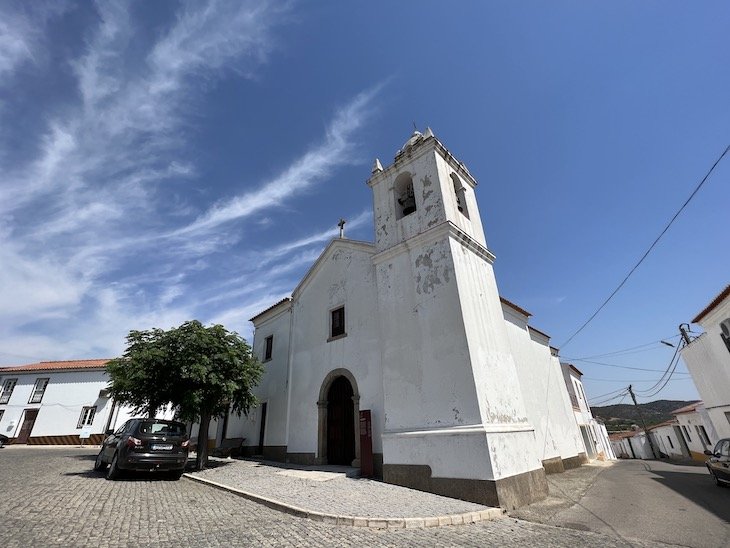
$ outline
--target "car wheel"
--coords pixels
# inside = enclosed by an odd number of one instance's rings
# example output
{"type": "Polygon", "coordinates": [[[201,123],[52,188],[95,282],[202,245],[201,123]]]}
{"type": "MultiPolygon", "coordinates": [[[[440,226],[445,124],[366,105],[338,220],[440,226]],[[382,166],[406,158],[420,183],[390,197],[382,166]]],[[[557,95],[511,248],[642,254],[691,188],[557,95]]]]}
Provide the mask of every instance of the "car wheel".
{"type": "Polygon", "coordinates": [[[95,471],[103,471],[107,468],[107,464],[103,461],[103,449],[102,449],[97,456],[95,461],[94,468],[95,471]]]}
{"type": "Polygon", "coordinates": [[[118,466],[118,455],[115,453],[106,475],[106,479],[111,480],[115,480],[119,478],[121,474],[121,471],[118,466]]]}

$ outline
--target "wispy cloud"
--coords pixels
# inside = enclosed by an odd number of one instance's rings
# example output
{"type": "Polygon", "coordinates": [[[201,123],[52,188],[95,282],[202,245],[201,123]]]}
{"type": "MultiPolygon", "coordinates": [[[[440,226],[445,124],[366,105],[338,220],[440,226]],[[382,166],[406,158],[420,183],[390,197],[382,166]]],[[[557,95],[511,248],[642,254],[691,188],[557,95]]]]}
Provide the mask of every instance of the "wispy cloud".
{"type": "Polygon", "coordinates": [[[6,2],[0,4],[0,87],[7,86],[11,80],[10,75],[25,63],[37,63],[45,40],[43,31],[46,24],[52,18],[61,14],[70,6],[65,2],[51,2],[18,3],[6,2]]]}
{"type": "Polygon", "coordinates": [[[297,160],[278,176],[253,190],[216,205],[190,225],[180,230],[176,234],[187,234],[192,232],[212,230],[224,223],[247,217],[266,208],[270,208],[272,204],[280,204],[329,176],[335,168],[352,163],[356,158],[352,138],[370,116],[373,107],[372,103],[382,86],[377,86],[359,94],[343,108],[339,109],[327,128],[324,140],[297,160]]]}
{"type": "MultiPolygon", "coordinates": [[[[287,8],[273,2],[217,1],[185,3],[167,22],[145,31],[127,2],[97,2],[80,55],[65,60],[69,79],[76,84],[61,108],[48,108],[42,119],[46,124],[32,139],[37,149],[17,160],[0,150],[0,280],[0,361],[18,361],[11,356],[39,355],[50,359],[119,353],[130,328],[169,327],[191,318],[228,320],[238,330],[248,334],[247,317],[290,292],[298,275],[321,252],[321,244],[336,234],[335,227],[291,240],[241,252],[254,267],[220,271],[214,259],[261,229],[261,212],[273,202],[285,205],[306,190],[324,182],[340,167],[364,160],[356,153],[357,135],[370,118],[380,86],[362,92],[336,111],[319,141],[302,147],[305,151],[271,180],[240,180],[239,193],[219,202],[200,201],[188,187],[203,182],[188,140],[198,121],[195,106],[222,75],[255,80],[258,68],[270,58],[277,45],[276,31],[287,18],[287,8]],[[253,282],[267,267],[273,271],[262,287],[253,282]],[[236,230],[220,230],[225,223],[240,223],[236,230]]],[[[48,54],[42,27],[29,22],[53,20],[21,9],[10,10],[12,18],[2,16],[9,8],[0,4],[0,79],[22,67],[43,72],[39,59],[48,54]]],[[[362,212],[349,221],[346,229],[354,231],[368,223],[370,212],[362,212]]],[[[11,138],[18,125],[0,124],[0,143],[11,138]]],[[[274,220],[277,213],[269,211],[266,218],[274,220]]]]}

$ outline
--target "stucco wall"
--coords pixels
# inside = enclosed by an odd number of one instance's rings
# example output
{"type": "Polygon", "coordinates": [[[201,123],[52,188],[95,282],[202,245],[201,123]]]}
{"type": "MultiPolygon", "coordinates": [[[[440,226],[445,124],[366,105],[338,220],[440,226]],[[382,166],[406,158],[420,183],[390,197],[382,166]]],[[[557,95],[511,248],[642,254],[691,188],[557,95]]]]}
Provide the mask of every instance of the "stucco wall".
{"type": "MultiPolygon", "coordinates": [[[[705,460],[704,450],[711,448],[716,440],[710,440],[711,444],[705,444],[697,431],[696,426],[706,426],[699,412],[682,413],[676,416],[678,422],[680,427],[686,427],[690,439],[687,439],[687,435],[684,428],[682,430],[686,442],[692,454],[692,458],[696,460],[705,460]]],[[[709,429],[708,436],[709,438],[709,429]]]]}
{"type": "Polygon", "coordinates": [[[720,336],[719,318],[725,319],[724,314],[730,315],[730,311],[725,311],[726,306],[711,318],[706,318],[703,325],[708,331],[682,349],[681,354],[703,401],[718,437],[730,437],[730,418],[724,414],[730,412],[730,353],[723,342],[720,336]]]}
{"type": "Polygon", "coordinates": [[[535,439],[541,461],[557,457],[564,459],[577,456],[583,450],[583,446],[557,358],[551,355],[547,339],[528,329],[526,318],[506,305],[502,306],[512,351],[516,362],[518,375],[528,415],[528,419],[535,429],[535,439]]]}
{"type": "Polygon", "coordinates": [[[316,453],[318,449],[318,410],[317,403],[323,382],[330,371],[340,368],[349,370],[355,378],[360,397],[359,409],[371,409],[373,433],[373,452],[382,452],[381,437],[384,421],[376,290],[370,252],[366,251],[362,244],[351,244],[346,240],[336,240],[305,285],[300,287],[293,296],[292,311],[291,397],[290,401],[288,451],[292,453],[316,453]],[[330,310],[345,305],[345,327],[347,336],[329,341],[330,329],[330,310]]]}
{"type": "Polygon", "coordinates": [[[107,387],[108,379],[105,371],[39,372],[29,373],[9,373],[2,376],[0,383],[9,378],[17,378],[18,381],[8,403],[0,406],[4,411],[0,424],[0,432],[10,437],[16,437],[22,423],[24,411],[28,409],[38,409],[39,411],[31,433],[31,437],[46,436],[77,435],[82,430],[77,427],[82,407],[87,406],[98,406],[92,425],[92,433],[103,433],[110,407],[108,398],[99,398],[99,391],[107,387]],[[50,378],[40,404],[28,403],[35,383],[38,378],[50,378]]]}
{"type": "MultiPolygon", "coordinates": [[[[287,382],[289,355],[290,310],[288,306],[284,306],[281,310],[256,325],[253,344],[253,352],[264,365],[264,373],[258,386],[254,389],[254,393],[261,403],[266,402],[266,421],[264,433],[264,446],[285,446],[287,442],[287,419],[288,405],[287,382]],[[271,359],[265,361],[265,339],[273,335],[271,359]]],[[[226,434],[227,438],[245,438],[244,446],[257,446],[259,442],[262,409],[260,405],[250,411],[249,415],[239,417],[234,414],[229,417],[226,434]]]]}

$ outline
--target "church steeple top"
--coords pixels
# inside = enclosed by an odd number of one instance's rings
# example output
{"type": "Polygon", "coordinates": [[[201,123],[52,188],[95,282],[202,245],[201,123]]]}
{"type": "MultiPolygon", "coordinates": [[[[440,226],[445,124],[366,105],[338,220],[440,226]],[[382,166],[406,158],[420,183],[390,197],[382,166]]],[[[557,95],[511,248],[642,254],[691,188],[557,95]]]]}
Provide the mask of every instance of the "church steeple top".
{"type": "Polygon", "coordinates": [[[396,159],[402,155],[402,154],[410,152],[413,148],[430,138],[435,137],[430,127],[427,128],[425,133],[422,133],[415,128],[414,131],[407,141],[404,144],[396,153],[395,158],[396,159]]]}

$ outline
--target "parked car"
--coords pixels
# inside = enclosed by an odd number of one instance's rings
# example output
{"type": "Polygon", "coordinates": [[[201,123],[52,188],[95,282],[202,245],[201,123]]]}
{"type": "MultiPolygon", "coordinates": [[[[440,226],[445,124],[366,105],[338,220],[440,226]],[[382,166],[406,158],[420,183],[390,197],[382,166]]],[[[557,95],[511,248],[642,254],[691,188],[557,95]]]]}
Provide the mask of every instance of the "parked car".
{"type": "Polygon", "coordinates": [[[186,425],[181,422],[157,419],[134,418],[129,420],[104,440],[95,462],[94,471],[106,471],[106,479],[115,480],[126,470],[165,472],[174,479],[179,479],[183,474],[187,460],[189,448],[189,440],[186,430],[186,425]]]}
{"type": "Polygon", "coordinates": [[[719,486],[730,485],[730,438],[726,438],[718,441],[713,451],[705,450],[704,453],[710,457],[706,462],[707,468],[719,486]]]}

